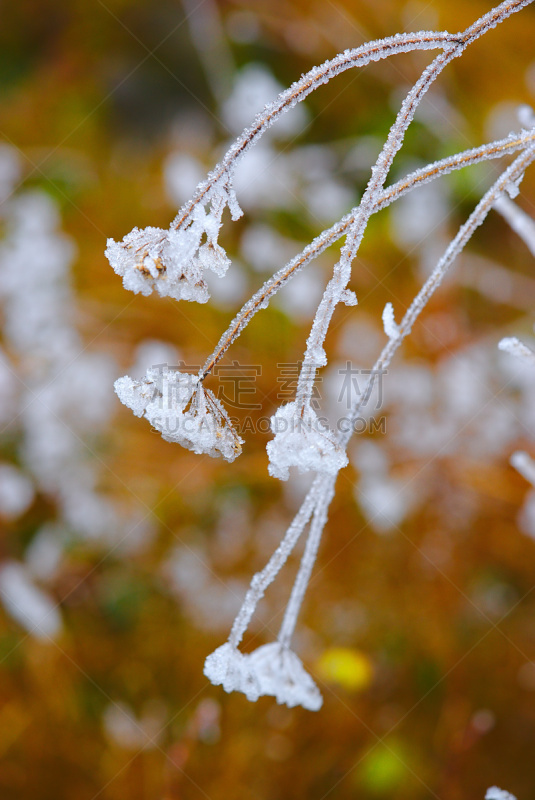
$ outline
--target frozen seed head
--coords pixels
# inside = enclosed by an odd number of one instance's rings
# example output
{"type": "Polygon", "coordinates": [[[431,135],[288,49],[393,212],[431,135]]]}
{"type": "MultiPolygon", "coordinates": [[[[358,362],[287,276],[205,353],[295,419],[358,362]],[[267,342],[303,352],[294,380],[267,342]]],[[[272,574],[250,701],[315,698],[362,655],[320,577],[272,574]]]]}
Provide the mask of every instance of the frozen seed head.
{"type": "Polygon", "coordinates": [[[315,683],[306,671],[297,655],[277,642],[265,645],[249,654],[244,654],[227,642],[207,657],[203,672],[214,685],[221,685],[226,692],[243,692],[250,701],[256,701],[259,696],[273,696],[279,704],[284,704],[291,708],[299,705],[306,709],[314,711],[321,707],[323,699],[315,683]]]}
{"type": "Polygon", "coordinates": [[[206,390],[196,375],[181,373],[177,370],[171,370],[165,365],[150,368],[142,381],[135,381],[128,376],[118,379],[115,384],[115,390],[120,400],[138,416],[144,416],[166,441],[176,442],[198,454],[204,453],[213,457],[221,456],[231,463],[241,452],[242,442],[223,407],[210,390],[206,390]]]}
{"type": "Polygon", "coordinates": [[[494,786],[488,789],[485,796],[485,800],[516,800],[516,797],[507,791],[494,786]]]}
{"type": "Polygon", "coordinates": [[[313,711],[319,710],[323,702],[322,696],[310,675],[306,672],[300,659],[294,652],[283,646],[278,642],[264,645],[251,653],[248,657],[251,670],[259,686],[260,695],[274,696],[278,704],[284,704],[291,708],[299,705],[306,709],[313,711]]]}
{"type": "Polygon", "coordinates": [[[295,466],[302,473],[311,471],[334,475],[348,463],[347,456],[338,443],[335,435],[324,421],[320,419],[310,405],[306,405],[302,415],[298,413],[295,401],[280,407],[271,420],[271,428],[276,437],[266,445],[269,458],[269,474],[284,481],[288,479],[290,467],[295,466]]]}
{"type": "Polygon", "coordinates": [[[209,269],[222,278],[231,263],[223,248],[216,242],[220,226],[220,212],[206,214],[202,207],[197,207],[188,223],[179,229],[166,230],[150,227],[143,230],[135,228],[119,243],[110,238],[107,243],[106,255],[114,271],[122,277],[125,288],[148,297],[155,289],[161,296],[205,303],[210,297],[203,276],[204,270],[209,269]]]}

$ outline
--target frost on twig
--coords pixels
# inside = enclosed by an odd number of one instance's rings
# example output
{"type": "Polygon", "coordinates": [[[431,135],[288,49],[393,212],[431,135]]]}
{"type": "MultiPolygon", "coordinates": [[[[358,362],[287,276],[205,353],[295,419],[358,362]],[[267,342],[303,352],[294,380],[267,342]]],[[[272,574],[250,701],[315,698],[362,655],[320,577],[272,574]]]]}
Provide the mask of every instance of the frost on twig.
{"type": "Polygon", "coordinates": [[[253,674],[248,661],[248,656],[242,653],[228,642],[218,648],[205,659],[204,673],[213,685],[221,685],[228,692],[239,691],[245,694],[249,700],[256,701],[261,694],[259,685],[253,674]]]}
{"type": "Polygon", "coordinates": [[[115,382],[115,390],[120,400],[138,416],[144,416],[166,441],[176,442],[196,453],[204,453],[214,457],[221,456],[231,463],[241,452],[241,441],[223,407],[210,390],[205,389],[197,376],[169,369],[163,366],[148,368],[145,378],[138,382],[126,375],[115,382]]]}
{"type": "Polygon", "coordinates": [[[503,140],[430,164],[385,189],[386,178],[420,102],[443,69],[476,39],[515,12],[529,4],[532,0],[506,0],[457,35],[425,32],[391,37],[344,53],[307,73],[260,113],[179,212],[169,232],[152,229],[132,232],[121,245],[111,242],[107,253],[128,287],[148,295],[154,288],[162,295],[203,301],[208,297],[202,274],[206,268],[223,275],[229,262],[216,241],[223,210],[228,204],[233,219],[241,215],[231,186],[236,164],[280,116],[318,87],[340,74],[343,70],[408,50],[437,48],[442,51],[424,71],[406,95],[377,160],[359,206],[319,236],[266,283],[237,314],[198,376],[149,370],[145,379],[137,383],[126,377],[117,382],[117,394],[137,415],[144,415],[168,440],[177,441],[196,452],[222,455],[230,461],[239,451],[241,442],[216,399],[201,383],[257,311],[267,306],[271,297],[288,279],[344,234],[347,238],[320,303],[307,342],[295,401],[282,406],[272,418],[273,440],[267,445],[270,475],[287,480],[290,467],[317,473],[312,487],[282,541],[262,571],[254,575],[227,642],[206,659],[205,675],[228,691],[242,691],[251,701],[263,694],[274,695],[278,702],[318,709],[322,698],[289,643],[316,557],[338,471],[348,463],[345,449],[367,390],[348,413],[349,426],[336,435],[310,405],[317,367],[326,365],[324,343],[335,310],[340,303],[354,305],[357,297],[348,290],[352,267],[371,215],[418,185],[462,166],[519,149],[524,152],[505,170],[460,229],[398,325],[391,302],[384,308],[383,321],[388,340],[370,375],[385,369],[461,250],[504,192],[515,195],[525,170],[535,157],[534,130],[513,134],[503,140]],[[310,521],[310,528],[305,549],[276,644],[267,644],[247,656],[237,649],[258,604],[310,521]],[[170,431],[170,420],[180,421],[175,430],[170,431]],[[169,404],[169,388],[176,394],[169,404]]]}
{"type": "MultiPolygon", "coordinates": [[[[358,206],[330,228],[324,231],[305,247],[303,251],[275,273],[250,299],[240,310],[221,337],[214,351],[208,358],[203,369],[204,376],[210,372],[258,311],[267,307],[270,299],[294,276],[345,234],[355,219],[358,212],[358,206]]],[[[493,141],[479,147],[464,151],[432,163],[411,173],[382,191],[373,205],[373,214],[385,208],[414,189],[450,172],[478,163],[484,160],[496,158],[526,147],[535,140],[535,129],[516,134],[511,134],[504,139],[493,141]]],[[[347,305],[358,304],[354,292],[342,292],[341,300],[347,305]]]]}
{"type": "Polygon", "coordinates": [[[349,462],[347,457],[325,420],[320,419],[308,403],[300,414],[298,410],[297,403],[293,401],[280,407],[271,419],[271,428],[276,437],[266,445],[270,463],[268,468],[271,476],[287,481],[289,474],[289,468],[295,466],[301,473],[312,472],[334,475],[349,462]]]}

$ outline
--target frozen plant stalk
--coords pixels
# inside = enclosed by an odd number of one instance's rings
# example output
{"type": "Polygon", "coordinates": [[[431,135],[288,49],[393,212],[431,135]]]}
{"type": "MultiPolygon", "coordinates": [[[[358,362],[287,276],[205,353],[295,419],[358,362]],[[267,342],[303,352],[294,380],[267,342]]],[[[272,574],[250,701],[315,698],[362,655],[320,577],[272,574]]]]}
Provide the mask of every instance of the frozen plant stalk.
{"type": "MultiPolygon", "coordinates": [[[[371,216],[414,189],[442,175],[479,162],[512,153],[519,154],[490,187],[448,247],[398,324],[391,303],[384,308],[383,321],[387,341],[368,378],[386,368],[453,262],[493,207],[512,218],[523,231],[532,231],[524,218],[509,206],[504,194],[514,194],[535,155],[535,120],[532,111],[522,110],[523,129],[506,137],[428,164],[385,188],[388,173],[421,100],[445,67],[474,41],[513,14],[529,5],[532,0],[506,0],[460,33],[422,31],[388,37],[344,52],[307,73],[256,116],[179,212],[169,229],[136,229],[120,243],[109,240],[107,254],[114,270],[123,277],[125,287],[146,295],[155,290],[163,296],[204,302],[209,298],[203,273],[208,269],[223,277],[230,262],[217,240],[224,208],[228,206],[234,220],[242,214],[232,184],[237,163],[287,110],[345,70],[409,51],[434,49],[440,51],[407,94],[372,170],[370,180],[359,204],[335,224],[321,233],[286,265],[280,267],[238,312],[197,375],[149,371],[141,383],[126,376],[115,382],[118,397],[139,416],[145,416],[165,437],[194,451],[233,460],[241,450],[241,443],[222,405],[202,384],[249,322],[292,277],[344,235],[345,242],[317,310],[306,345],[295,400],[279,408],[272,418],[273,440],[267,445],[271,476],[287,480],[292,467],[315,474],[314,481],[292,523],[265,568],[254,576],[226,643],[205,659],[205,675],[228,692],[241,691],[251,700],[270,694],[280,703],[317,710],[323,701],[318,689],[291,648],[292,635],[317,554],[339,470],[347,464],[346,448],[363,400],[353,405],[339,434],[327,428],[310,404],[317,370],[328,363],[324,343],[334,311],[340,303],[354,307],[358,298],[348,288],[351,269],[371,216]],[[306,529],[304,552],[277,639],[246,655],[238,649],[258,603],[288,558],[306,529]]],[[[368,397],[368,385],[360,397],[368,397]]]]}

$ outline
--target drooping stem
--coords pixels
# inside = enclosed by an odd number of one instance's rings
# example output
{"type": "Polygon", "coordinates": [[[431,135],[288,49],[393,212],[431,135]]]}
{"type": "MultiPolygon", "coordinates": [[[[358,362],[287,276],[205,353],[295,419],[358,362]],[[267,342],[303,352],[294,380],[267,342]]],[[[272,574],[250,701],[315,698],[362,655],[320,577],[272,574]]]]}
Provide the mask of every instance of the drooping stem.
{"type": "MultiPolygon", "coordinates": [[[[386,369],[403,340],[410,332],[413,325],[456,257],[468,242],[476,228],[482,224],[496,200],[506,189],[508,185],[519,182],[526,169],[535,159],[535,144],[531,144],[503,173],[483,197],[446,250],[435,269],[411,304],[399,326],[397,339],[390,339],[373,366],[364,391],[345,420],[347,424],[339,427],[344,432],[339,435],[340,446],[346,448],[353,431],[353,425],[367,397],[375,376],[379,370],[386,369]]],[[[297,617],[316,557],[331,500],[333,496],[336,476],[328,478],[324,476],[323,492],[319,494],[306,547],[279,634],[279,640],[284,646],[288,646],[294,629],[297,617]]]]}
{"type": "Polygon", "coordinates": [[[447,64],[458,55],[464,44],[455,46],[441,54],[429,65],[407,95],[398,114],[376,163],[372,168],[371,177],[347,236],[339,261],[335,264],[333,276],[327,285],[318,309],[309,335],[298,382],[296,397],[298,411],[303,411],[310,401],[317,369],[323,360],[323,344],[335,309],[341,300],[351,277],[351,265],[357,253],[369,220],[372,215],[375,202],[384,185],[390,167],[396,154],[401,147],[405,133],[424,94],[447,64]]]}
{"type": "Polygon", "coordinates": [[[197,188],[193,196],[179,211],[171,226],[178,229],[188,224],[192,212],[197,205],[207,203],[217,189],[228,184],[232,173],[241,157],[254,145],[271,125],[284,113],[303,100],[318,87],[329,82],[332,78],[350,68],[367,66],[370,62],[387,58],[395,54],[417,50],[438,49],[457,40],[455,36],[447,32],[436,32],[423,31],[409,34],[400,34],[367,43],[355,49],[347,50],[319,66],[312,69],[279,95],[277,99],[258,114],[251,126],[244,130],[222,159],[197,188]]]}
{"type": "Polygon", "coordinates": [[[401,147],[405,133],[423,96],[445,67],[454,58],[460,56],[466,47],[497,24],[533,0],[513,0],[513,2],[504,2],[479,19],[456,37],[456,41],[446,46],[443,52],[425,69],[420,78],[408,93],[389,132],[386,142],[372,170],[371,177],[347,236],[340,258],[334,269],[333,277],[329,282],[317,311],[308,340],[297,387],[297,407],[302,410],[310,401],[318,363],[322,362],[324,341],[336,306],[341,300],[350,278],[352,262],[356,256],[375,203],[381,191],[394,158],[401,147]]]}
{"type": "Polygon", "coordinates": [[[456,258],[470,239],[477,227],[481,225],[499,197],[506,191],[509,185],[516,185],[529,165],[535,160],[535,144],[530,144],[500,176],[485,194],[467,220],[460,228],[456,236],[450,243],[431,274],[412,302],[398,327],[398,334],[396,338],[390,338],[373,366],[364,391],[353,407],[340,428],[344,429],[339,438],[340,444],[345,448],[351,436],[354,424],[368,395],[371,384],[380,370],[385,370],[404,339],[409,335],[415,322],[456,258]]]}
{"type": "Polygon", "coordinates": [[[266,589],[273,581],[291,553],[316,507],[318,502],[318,493],[322,484],[322,477],[318,475],[315,479],[300,508],[286,532],[284,537],[264,568],[254,575],[241,607],[234,621],[228,640],[233,647],[238,647],[258,603],[264,595],[266,589]]]}
{"type": "MultiPolygon", "coordinates": [[[[318,236],[286,265],[275,273],[250,299],[240,310],[221,337],[215,349],[207,359],[199,375],[202,380],[207,376],[258,311],[265,307],[268,302],[291,278],[345,234],[355,219],[358,208],[354,208],[338,222],[318,236]]],[[[441,176],[488,159],[497,158],[522,148],[535,140],[535,129],[483,145],[440,160],[415,171],[383,190],[375,202],[372,213],[380,211],[417,187],[428,183],[441,176]]]]}
{"type": "Polygon", "coordinates": [[[334,487],[337,476],[323,476],[323,483],[318,498],[305,548],[300,565],[285,612],[279,633],[278,640],[283,647],[289,647],[296,623],[298,615],[310,578],[327,518],[327,512],[334,494],[334,487]]]}

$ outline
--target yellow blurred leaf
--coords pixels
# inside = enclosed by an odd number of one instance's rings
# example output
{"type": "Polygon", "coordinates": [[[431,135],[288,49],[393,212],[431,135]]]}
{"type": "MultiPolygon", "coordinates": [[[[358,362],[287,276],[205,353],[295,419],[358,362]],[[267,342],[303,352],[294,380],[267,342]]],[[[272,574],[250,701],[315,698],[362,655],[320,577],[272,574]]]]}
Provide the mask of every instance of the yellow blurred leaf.
{"type": "Polygon", "coordinates": [[[358,691],[367,688],[371,683],[373,676],[373,666],[368,656],[363,652],[349,648],[335,647],[325,651],[316,664],[316,668],[319,674],[325,681],[338,684],[348,691],[358,691]]]}

